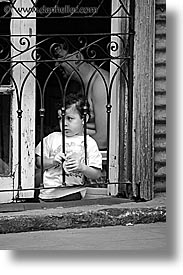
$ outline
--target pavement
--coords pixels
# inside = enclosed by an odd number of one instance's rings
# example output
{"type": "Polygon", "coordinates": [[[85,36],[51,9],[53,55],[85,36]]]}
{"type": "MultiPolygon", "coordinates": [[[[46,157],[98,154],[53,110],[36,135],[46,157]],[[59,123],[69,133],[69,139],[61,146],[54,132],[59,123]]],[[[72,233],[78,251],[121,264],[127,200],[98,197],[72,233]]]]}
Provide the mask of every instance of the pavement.
{"type": "Polygon", "coordinates": [[[8,233],[27,232],[33,231],[54,230],[80,228],[87,228],[113,226],[132,226],[136,224],[145,224],[161,222],[166,222],[166,193],[158,193],[153,200],[136,202],[128,199],[113,197],[104,197],[92,199],[84,199],[80,201],[57,202],[43,203],[20,203],[0,204],[0,233],[4,234],[8,233]]]}
{"type": "MultiPolygon", "coordinates": [[[[148,252],[157,253],[155,254],[159,260],[160,254],[164,255],[168,252],[167,227],[167,223],[151,223],[149,224],[139,224],[132,226],[111,226],[96,228],[87,228],[58,230],[14,233],[4,234],[0,234],[0,249],[5,250],[12,250],[16,252],[12,255],[17,259],[21,259],[22,260],[28,258],[30,261],[30,257],[37,260],[40,252],[59,250],[65,252],[62,255],[54,254],[54,261],[56,255],[59,261],[67,256],[69,259],[73,255],[74,259],[79,254],[72,254],[69,256],[65,251],[78,251],[85,250],[85,252],[80,259],[87,255],[87,251],[95,250],[95,251],[124,251],[134,253],[136,258],[142,253],[147,256],[148,252]],[[29,251],[35,251],[31,254],[24,255],[29,251]]],[[[43,253],[44,258],[47,255],[43,253]]],[[[50,252],[49,254],[49,261],[50,259],[50,252]]],[[[93,256],[97,256],[94,253],[93,256]]]]}

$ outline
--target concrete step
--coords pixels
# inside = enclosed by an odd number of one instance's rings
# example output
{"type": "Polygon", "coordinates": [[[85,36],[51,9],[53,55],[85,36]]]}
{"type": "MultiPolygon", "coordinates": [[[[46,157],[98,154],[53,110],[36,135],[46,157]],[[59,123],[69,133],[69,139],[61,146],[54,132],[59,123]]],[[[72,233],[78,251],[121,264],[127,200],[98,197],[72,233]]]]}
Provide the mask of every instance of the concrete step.
{"type": "Polygon", "coordinates": [[[0,205],[0,233],[6,234],[7,233],[26,232],[30,231],[51,230],[74,228],[82,228],[97,227],[121,225],[124,226],[128,225],[160,222],[166,222],[166,217],[165,196],[160,196],[150,201],[139,201],[139,203],[131,200],[113,197],[93,200],[86,200],[55,203],[36,203],[39,208],[35,209],[35,203],[33,203],[31,209],[31,204],[25,206],[25,204],[15,203],[11,206],[13,211],[17,208],[16,212],[12,212],[7,207],[7,205],[0,205]],[[21,206],[18,212],[18,205],[21,206]]]}

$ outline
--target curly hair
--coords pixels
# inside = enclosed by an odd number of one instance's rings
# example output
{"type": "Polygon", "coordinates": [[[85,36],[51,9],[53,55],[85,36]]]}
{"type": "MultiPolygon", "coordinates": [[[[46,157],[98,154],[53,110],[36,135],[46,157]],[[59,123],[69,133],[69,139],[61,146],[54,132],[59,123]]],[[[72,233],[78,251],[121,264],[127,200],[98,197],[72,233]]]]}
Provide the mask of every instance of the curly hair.
{"type": "MultiPolygon", "coordinates": [[[[87,99],[85,98],[84,97],[82,93],[70,93],[66,96],[65,103],[65,109],[67,109],[74,105],[80,116],[82,118],[84,117],[85,111],[90,117],[90,106],[87,99]]],[[[59,103],[57,107],[57,110],[60,110],[63,106],[63,105],[59,103]]]]}

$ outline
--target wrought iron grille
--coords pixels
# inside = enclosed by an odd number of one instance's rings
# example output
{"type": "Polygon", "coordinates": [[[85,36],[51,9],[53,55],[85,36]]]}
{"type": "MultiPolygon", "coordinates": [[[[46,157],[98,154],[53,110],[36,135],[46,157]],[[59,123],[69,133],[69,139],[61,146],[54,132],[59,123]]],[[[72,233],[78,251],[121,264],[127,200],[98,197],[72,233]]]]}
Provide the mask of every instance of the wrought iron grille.
{"type": "MultiPolygon", "coordinates": [[[[105,148],[106,154],[106,173],[103,181],[104,187],[112,183],[109,178],[110,142],[111,116],[112,105],[113,87],[117,77],[127,88],[129,110],[129,114],[132,112],[133,72],[133,52],[134,30],[134,0],[98,0],[94,1],[82,0],[78,1],[73,5],[73,1],[61,1],[57,0],[53,2],[40,0],[36,1],[32,0],[23,1],[25,5],[22,7],[19,0],[4,1],[0,3],[0,88],[4,88],[3,93],[0,93],[0,103],[2,103],[2,95],[7,95],[11,96],[12,90],[16,97],[18,126],[17,137],[18,143],[17,152],[18,160],[17,167],[18,187],[11,190],[0,190],[1,191],[16,191],[18,200],[20,191],[26,190],[22,186],[21,174],[24,164],[22,161],[22,134],[23,99],[26,92],[26,83],[30,76],[35,83],[36,103],[36,124],[35,137],[36,143],[40,140],[42,145],[41,164],[41,185],[33,189],[44,188],[43,184],[43,137],[56,129],[56,115],[50,123],[51,108],[55,107],[49,104],[49,95],[53,93],[53,86],[56,91],[54,95],[55,100],[53,105],[59,100],[62,104],[63,129],[62,133],[63,153],[65,150],[65,132],[64,128],[65,106],[65,99],[70,88],[79,84],[79,88],[82,92],[85,99],[87,99],[91,84],[96,74],[99,74],[105,88],[106,98],[106,103],[104,107],[106,110],[106,144],[105,148]],[[80,53],[84,58],[80,63],[87,63],[92,67],[93,73],[88,81],[87,86],[79,72],[71,63],[79,60],[72,57],[80,53]],[[61,62],[67,64],[71,71],[70,76],[65,80],[59,67],[61,62]],[[19,28],[22,25],[26,26],[27,22],[33,22],[33,29],[28,27],[28,33],[22,33],[18,28],[15,32],[17,20],[19,20],[19,28]],[[25,68],[26,74],[20,74],[17,79],[17,67],[25,68]],[[108,83],[103,74],[103,70],[110,72],[110,79],[108,83]],[[63,47],[67,58],[59,56],[59,50],[63,47]],[[76,75],[79,80],[76,85],[72,77],[76,75]],[[16,82],[18,78],[22,78],[21,84],[16,82]],[[113,72],[111,72],[111,66],[113,66],[113,72]],[[32,37],[34,40],[33,44],[31,41],[32,37]],[[12,33],[13,26],[15,29],[12,33]],[[11,22],[15,22],[14,26],[11,22]],[[116,30],[114,26],[118,26],[116,30]]],[[[85,139],[85,147],[87,147],[86,136],[87,122],[86,124],[87,105],[85,105],[84,119],[85,139]]],[[[131,131],[132,116],[129,115],[128,128],[129,132],[131,131]]],[[[115,182],[115,184],[127,184],[130,182],[130,167],[129,169],[129,182],[115,182]]],[[[6,148],[7,154],[11,153],[11,144],[6,148]]],[[[7,162],[2,152],[0,156],[3,162],[7,162]]],[[[128,165],[130,166],[130,156],[131,152],[129,151],[128,165]]],[[[8,165],[11,166],[11,156],[8,160],[8,165]]],[[[85,150],[85,161],[87,158],[87,151],[85,150]]],[[[120,91],[120,102],[123,91],[120,91]]],[[[130,133],[128,143],[131,144],[130,133]]],[[[12,171],[10,176],[15,177],[12,171]]],[[[2,130],[1,128],[1,136],[3,136],[2,130]]],[[[63,181],[65,180],[63,171],[63,181]]],[[[14,112],[11,116],[15,116],[14,112]]]]}

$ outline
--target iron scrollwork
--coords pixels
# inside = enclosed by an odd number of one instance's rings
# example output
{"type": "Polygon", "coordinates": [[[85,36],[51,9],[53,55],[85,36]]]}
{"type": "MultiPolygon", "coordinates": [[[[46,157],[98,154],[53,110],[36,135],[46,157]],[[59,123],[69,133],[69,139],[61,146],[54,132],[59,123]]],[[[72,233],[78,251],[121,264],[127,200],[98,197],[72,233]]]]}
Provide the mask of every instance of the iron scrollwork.
{"type": "MultiPolygon", "coordinates": [[[[54,22],[54,20],[60,20],[60,22],[72,22],[73,27],[77,19],[87,20],[88,28],[96,20],[103,20],[99,22],[109,22],[109,26],[112,19],[117,18],[120,20],[123,18],[128,21],[131,17],[129,10],[122,0],[118,0],[119,4],[117,9],[111,13],[106,8],[110,1],[100,0],[94,1],[96,8],[95,12],[83,15],[78,12],[82,7],[86,7],[91,1],[80,0],[75,3],[75,9],[70,13],[57,13],[52,10],[49,12],[40,12],[41,5],[45,1],[36,1],[30,0],[31,6],[29,10],[22,7],[22,13],[18,7],[18,0],[10,0],[0,18],[0,24],[6,21],[9,26],[9,33],[0,33],[0,85],[4,84],[5,77],[9,76],[11,82],[15,88],[17,98],[19,126],[21,124],[22,114],[22,99],[25,92],[24,86],[28,78],[31,76],[35,79],[36,85],[36,91],[39,95],[40,102],[40,110],[45,110],[45,112],[40,112],[40,116],[42,120],[41,130],[43,133],[43,119],[46,113],[45,106],[45,98],[49,92],[49,83],[52,77],[54,77],[54,82],[58,85],[61,98],[65,95],[68,82],[64,83],[60,80],[60,76],[58,71],[59,67],[56,63],[59,56],[59,52],[60,48],[64,47],[65,55],[72,53],[79,53],[83,54],[85,62],[88,62],[95,69],[97,73],[101,74],[100,69],[104,67],[109,71],[111,63],[116,69],[111,76],[110,83],[105,83],[107,96],[106,111],[110,119],[111,107],[111,99],[112,87],[116,76],[119,72],[128,86],[128,60],[133,57],[129,55],[128,44],[130,35],[129,31],[125,32],[111,33],[110,27],[105,32],[100,31],[96,32],[96,25],[88,31],[80,30],[76,33],[70,29],[70,33],[66,32],[63,26],[60,32],[54,33],[54,29],[51,33],[42,33],[32,34],[18,33],[15,35],[11,35],[10,30],[10,21],[19,19],[24,20],[24,24],[27,20],[37,19],[37,25],[44,20],[51,20],[48,22],[54,22]],[[26,70],[22,80],[21,86],[18,87],[14,80],[12,71],[20,65],[26,70]],[[39,74],[44,71],[45,74],[44,79],[39,78],[39,74]],[[32,44],[31,38],[35,36],[36,42],[32,44]],[[29,53],[29,60],[25,59],[26,53],[29,53]],[[31,17],[34,12],[34,18],[31,17]],[[30,68],[29,64],[32,64],[30,68]]],[[[62,5],[63,1],[56,0],[52,2],[52,7],[62,5]]],[[[21,177],[19,176],[19,191],[21,188],[21,177]]],[[[18,139],[21,140],[21,125],[18,139]]],[[[19,158],[21,158],[21,145],[19,149],[19,158]]],[[[72,61],[68,57],[66,62],[72,61]]],[[[19,174],[21,173],[21,167],[19,167],[19,174]]],[[[45,2],[50,5],[50,1],[45,2]]],[[[73,73],[77,73],[73,68],[73,73]]],[[[105,182],[109,182],[108,177],[105,182]]]]}

